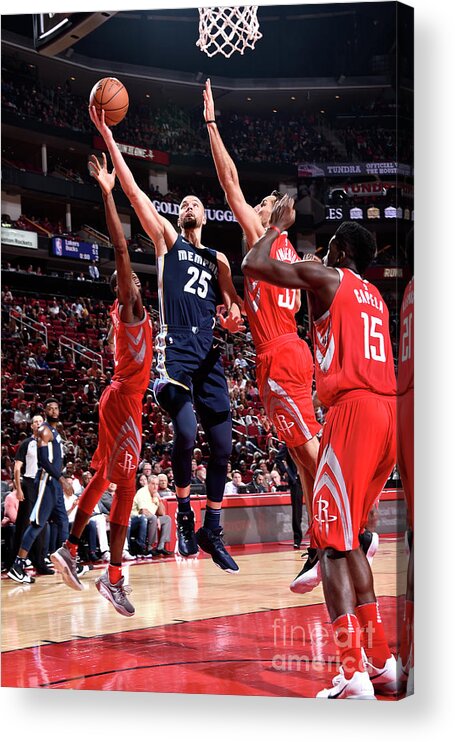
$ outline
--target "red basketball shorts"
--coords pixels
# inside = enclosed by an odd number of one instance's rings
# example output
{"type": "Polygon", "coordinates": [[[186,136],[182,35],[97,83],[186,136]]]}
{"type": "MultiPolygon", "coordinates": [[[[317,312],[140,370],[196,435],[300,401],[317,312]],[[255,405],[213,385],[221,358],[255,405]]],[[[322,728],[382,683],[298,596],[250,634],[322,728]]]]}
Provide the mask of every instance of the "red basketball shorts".
{"type": "Polygon", "coordinates": [[[297,447],[312,439],[320,430],[322,426],[316,421],[312,399],[313,361],[308,345],[294,334],[260,345],[256,359],[256,374],[259,393],[267,415],[274,425],[278,436],[290,448],[297,447]]]}
{"type": "Polygon", "coordinates": [[[313,493],[313,519],[311,527],[311,545],[321,549],[331,547],[339,551],[349,551],[359,547],[359,531],[366,526],[369,512],[380,495],[383,487],[396,461],[396,402],[394,398],[360,393],[331,407],[328,412],[319,450],[318,464],[313,493]]]}
{"type": "Polygon", "coordinates": [[[406,500],[408,524],[413,529],[414,509],[414,389],[410,389],[407,393],[398,397],[397,407],[398,419],[398,466],[406,500]]]}
{"type": "Polygon", "coordinates": [[[99,407],[99,436],[98,445],[91,462],[91,467],[102,473],[105,479],[118,485],[118,487],[134,484],[142,445],[142,396],[128,394],[110,386],[105,389],[101,397],[99,407]]]}

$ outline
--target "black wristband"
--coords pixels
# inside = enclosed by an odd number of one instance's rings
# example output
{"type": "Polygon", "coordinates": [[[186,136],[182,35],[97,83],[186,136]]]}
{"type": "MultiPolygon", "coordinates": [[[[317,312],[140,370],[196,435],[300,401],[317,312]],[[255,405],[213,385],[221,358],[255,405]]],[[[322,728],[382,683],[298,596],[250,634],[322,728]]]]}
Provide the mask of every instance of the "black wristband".
{"type": "Polygon", "coordinates": [[[212,120],[208,120],[204,123],[206,123],[207,126],[207,124],[216,123],[216,120],[214,119],[212,120]]]}

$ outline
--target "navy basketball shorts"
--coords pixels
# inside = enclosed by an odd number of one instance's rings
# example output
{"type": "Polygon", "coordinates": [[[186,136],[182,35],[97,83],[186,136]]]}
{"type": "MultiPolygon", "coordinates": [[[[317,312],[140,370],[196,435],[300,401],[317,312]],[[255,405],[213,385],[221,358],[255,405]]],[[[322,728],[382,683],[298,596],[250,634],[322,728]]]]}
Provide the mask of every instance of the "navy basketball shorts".
{"type": "Polygon", "coordinates": [[[190,392],[196,409],[205,408],[217,413],[230,411],[230,400],[223,366],[221,360],[221,351],[213,337],[213,330],[205,330],[198,328],[169,328],[166,333],[161,333],[158,339],[158,358],[156,368],[159,378],[153,383],[153,391],[157,400],[162,390],[167,384],[172,383],[182,387],[190,392]]]}

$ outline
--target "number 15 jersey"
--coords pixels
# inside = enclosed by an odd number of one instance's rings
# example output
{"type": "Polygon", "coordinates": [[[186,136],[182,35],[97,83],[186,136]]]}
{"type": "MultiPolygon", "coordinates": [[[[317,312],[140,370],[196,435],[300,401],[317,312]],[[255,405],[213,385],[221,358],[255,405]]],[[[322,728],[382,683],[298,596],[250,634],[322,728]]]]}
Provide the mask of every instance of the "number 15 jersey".
{"type": "Polygon", "coordinates": [[[396,382],[392,349],[389,331],[389,313],[386,305],[377,288],[349,269],[337,269],[340,275],[340,284],[329,310],[313,323],[316,385],[318,396],[324,406],[329,407],[354,392],[367,392],[379,395],[392,396],[396,394],[396,382]]]}

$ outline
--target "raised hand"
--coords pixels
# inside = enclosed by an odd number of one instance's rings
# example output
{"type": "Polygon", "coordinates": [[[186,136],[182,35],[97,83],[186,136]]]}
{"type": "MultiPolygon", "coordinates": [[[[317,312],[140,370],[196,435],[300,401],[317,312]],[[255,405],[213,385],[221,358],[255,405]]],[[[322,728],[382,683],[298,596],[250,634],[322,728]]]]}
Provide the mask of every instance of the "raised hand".
{"type": "Polygon", "coordinates": [[[276,226],[280,231],[284,231],[290,227],[294,223],[296,216],[294,204],[294,200],[287,194],[285,194],[282,199],[275,204],[270,219],[270,225],[276,226]]]}
{"type": "Polygon", "coordinates": [[[89,113],[91,120],[102,136],[106,139],[106,136],[112,136],[112,132],[105,122],[105,113],[102,108],[99,115],[95,106],[89,106],[89,113]]]}
{"type": "Polygon", "coordinates": [[[105,153],[101,153],[102,161],[100,161],[95,155],[91,155],[89,159],[88,167],[90,175],[96,179],[105,195],[108,195],[112,190],[115,184],[116,175],[115,168],[109,173],[107,166],[107,159],[105,153]]]}
{"type": "Polygon", "coordinates": [[[212,91],[211,86],[210,79],[207,79],[203,92],[204,108],[204,119],[206,122],[215,120],[215,109],[212,91]]]}

